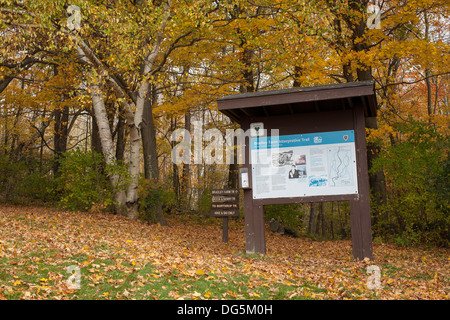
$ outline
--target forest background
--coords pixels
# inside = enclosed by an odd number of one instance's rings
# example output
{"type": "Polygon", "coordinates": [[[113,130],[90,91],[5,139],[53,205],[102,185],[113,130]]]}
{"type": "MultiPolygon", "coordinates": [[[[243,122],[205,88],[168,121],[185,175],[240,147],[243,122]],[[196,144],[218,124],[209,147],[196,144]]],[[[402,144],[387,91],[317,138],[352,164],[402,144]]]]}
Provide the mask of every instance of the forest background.
{"type": "MultiPolygon", "coordinates": [[[[106,211],[165,225],[167,214],[209,214],[212,188],[237,187],[237,164],[172,163],[171,151],[178,142],[170,137],[179,127],[191,131],[194,121],[200,121],[204,129],[217,128],[224,134],[237,126],[217,111],[216,99],[229,94],[370,80],[375,82],[379,117],[366,119],[374,240],[391,240],[401,245],[422,244],[437,246],[449,246],[449,120],[449,2],[442,0],[399,0],[370,2],[363,0],[297,0],[155,1],[134,0],[82,1],[44,0],[22,1],[0,0],[0,201],[17,203],[44,203],[72,210],[106,211]]],[[[298,234],[323,239],[341,239],[350,237],[349,207],[345,202],[266,206],[266,221],[274,219],[298,234]]]]}

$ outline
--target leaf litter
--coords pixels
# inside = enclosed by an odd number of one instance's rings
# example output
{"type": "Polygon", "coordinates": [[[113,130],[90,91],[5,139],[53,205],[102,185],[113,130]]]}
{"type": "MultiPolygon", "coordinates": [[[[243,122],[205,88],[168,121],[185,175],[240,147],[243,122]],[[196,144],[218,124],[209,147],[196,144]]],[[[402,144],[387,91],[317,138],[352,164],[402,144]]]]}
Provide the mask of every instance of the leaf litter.
{"type": "Polygon", "coordinates": [[[448,248],[409,248],[386,244],[374,243],[374,261],[365,260],[359,261],[352,258],[351,241],[314,241],[303,238],[291,238],[266,231],[267,255],[246,254],[243,219],[231,220],[229,224],[229,243],[223,243],[221,221],[207,217],[203,218],[171,215],[167,217],[170,226],[150,225],[123,217],[103,213],[69,212],[52,208],[13,206],[3,205],[0,209],[0,299],[384,299],[435,299],[448,300],[450,283],[449,270],[450,257],[448,248]],[[69,287],[67,268],[71,264],[79,268],[81,277],[81,291],[69,287]],[[379,286],[375,287],[368,285],[375,275],[367,272],[369,265],[379,267],[379,286]],[[197,284],[207,284],[202,287],[197,284]]]}

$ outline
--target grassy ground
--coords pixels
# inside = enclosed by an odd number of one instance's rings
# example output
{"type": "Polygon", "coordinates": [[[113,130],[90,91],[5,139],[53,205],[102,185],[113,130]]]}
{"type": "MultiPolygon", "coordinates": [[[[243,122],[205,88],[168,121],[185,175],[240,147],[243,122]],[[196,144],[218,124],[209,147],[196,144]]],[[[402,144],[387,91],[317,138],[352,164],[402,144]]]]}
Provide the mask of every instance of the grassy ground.
{"type": "Polygon", "coordinates": [[[374,243],[374,261],[353,261],[350,241],[331,241],[323,242],[290,238],[266,231],[267,255],[247,255],[245,251],[243,220],[230,221],[229,244],[222,243],[221,219],[180,216],[168,216],[170,227],[149,225],[122,217],[96,213],[67,212],[49,208],[12,206],[3,205],[0,209],[0,299],[288,299],[448,299],[450,283],[449,270],[450,258],[448,249],[434,249],[406,248],[374,243]],[[374,281],[376,273],[368,273],[374,264],[380,270],[379,285],[374,281]],[[74,287],[79,279],[79,290],[74,287]]]}

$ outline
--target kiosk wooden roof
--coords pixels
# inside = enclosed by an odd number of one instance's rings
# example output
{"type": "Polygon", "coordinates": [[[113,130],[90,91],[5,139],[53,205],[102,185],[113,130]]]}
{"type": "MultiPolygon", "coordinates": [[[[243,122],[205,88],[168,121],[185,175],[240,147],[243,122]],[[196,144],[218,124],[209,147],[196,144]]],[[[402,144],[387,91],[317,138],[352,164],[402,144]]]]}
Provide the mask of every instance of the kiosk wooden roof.
{"type": "Polygon", "coordinates": [[[218,109],[233,120],[240,123],[243,118],[247,118],[268,117],[282,115],[292,115],[306,113],[310,113],[351,109],[357,104],[362,104],[364,108],[364,113],[365,117],[376,117],[376,105],[377,105],[373,81],[365,81],[361,82],[357,82],[309,87],[302,87],[278,90],[266,91],[231,95],[218,99],[218,109]]]}

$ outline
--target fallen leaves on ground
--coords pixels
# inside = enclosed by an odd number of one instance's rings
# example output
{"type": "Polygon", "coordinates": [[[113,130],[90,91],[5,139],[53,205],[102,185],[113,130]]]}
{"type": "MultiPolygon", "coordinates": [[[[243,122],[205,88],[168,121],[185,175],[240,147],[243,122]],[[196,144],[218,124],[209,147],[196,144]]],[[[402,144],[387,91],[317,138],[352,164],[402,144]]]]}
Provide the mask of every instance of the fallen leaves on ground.
{"type": "Polygon", "coordinates": [[[170,228],[130,220],[124,217],[98,213],[68,212],[50,208],[13,206],[4,206],[0,207],[0,299],[448,299],[449,289],[449,249],[437,249],[405,248],[392,245],[374,243],[374,261],[356,261],[352,259],[351,241],[329,241],[321,242],[298,238],[291,238],[266,231],[267,255],[246,255],[243,220],[231,220],[229,226],[229,244],[222,243],[221,221],[211,218],[168,216],[170,228]],[[71,288],[68,280],[72,275],[67,272],[68,266],[75,266],[79,270],[81,290],[71,288]],[[380,285],[374,289],[367,286],[373,274],[366,272],[371,265],[379,266],[380,273],[380,285]]]}

